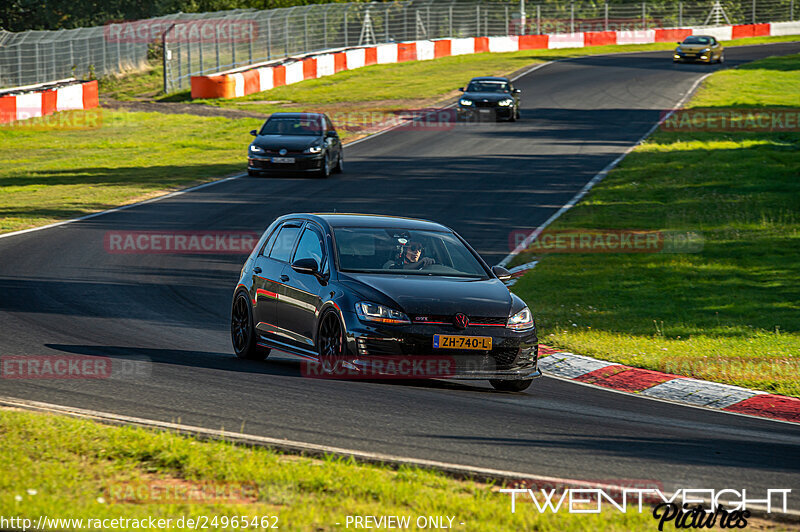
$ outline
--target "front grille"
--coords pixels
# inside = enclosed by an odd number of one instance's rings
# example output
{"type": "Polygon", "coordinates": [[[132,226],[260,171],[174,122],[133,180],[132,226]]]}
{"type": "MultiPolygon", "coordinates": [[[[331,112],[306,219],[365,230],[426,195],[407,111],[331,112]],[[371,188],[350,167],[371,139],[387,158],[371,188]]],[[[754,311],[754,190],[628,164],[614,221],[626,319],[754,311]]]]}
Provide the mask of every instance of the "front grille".
{"type": "Polygon", "coordinates": [[[497,102],[488,101],[490,102],[475,101],[475,106],[481,108],[493,108],[497,106],[497,102]]]}
{"type": "MultiPolygon", "coordinates": [[[[411,315],[411,321],[415,324],[452,325],[454,325],[454,315],[411,315]]],[[[508,318],[501,317],[468,316],[470,324],[470,326],[505,326],[508,318]]]]}

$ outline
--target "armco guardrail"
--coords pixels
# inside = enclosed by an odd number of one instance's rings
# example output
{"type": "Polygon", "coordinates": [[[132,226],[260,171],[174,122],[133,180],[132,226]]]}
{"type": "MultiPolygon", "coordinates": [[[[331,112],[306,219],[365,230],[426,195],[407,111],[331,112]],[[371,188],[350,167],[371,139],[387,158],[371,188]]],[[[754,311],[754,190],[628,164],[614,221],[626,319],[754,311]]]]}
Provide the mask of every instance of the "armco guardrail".
{"type": "Polygon", "coordinates": [[[760,36],[800,34],[800,22],[737,25],[621,31],[579,32],[560,34],[530,35],[494,37],[473,37],[456,39],[422,40],[325,52],[274,64],[258,65],[244,69],[205,76],[193,76],[191,82],[191,93],[193,98],[234,98],[305,80],[331,75],[337,72],[374,64],[381,64],[430,59],[458,55],[487,52],[507,52],[531,49],[548,49],[619,44],[641,44],[678,41],[689,35],[696,34],[712,35],[721,40],[760,36]]]}

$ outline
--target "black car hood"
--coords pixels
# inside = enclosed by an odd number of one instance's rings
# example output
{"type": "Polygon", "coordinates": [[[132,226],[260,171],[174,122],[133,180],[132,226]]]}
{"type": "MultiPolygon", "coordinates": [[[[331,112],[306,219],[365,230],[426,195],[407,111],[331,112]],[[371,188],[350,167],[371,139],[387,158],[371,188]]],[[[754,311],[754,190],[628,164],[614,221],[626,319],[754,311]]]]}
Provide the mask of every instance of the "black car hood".
{"type": "Polygon", "coordinates": [[[486,100],[489,102],[496,102],[507,99],[513,99],[512,95],[508,93],[484,92],[466,92],[462,97],[473,100],[486,100]]]}
{"type": "Polygon", "coordinates": [[[512,307],[512,296],[503,283],[495,278],[481,280],[464,278],[436,276],[379,274],[364,274],[346,273],[339,280],[370,300],[380,304],[394,304],[405,313],[411,315],[453,315],[460,312],[470,316],[493,317],[508,317],[512,307]]]}
{"type": "Polygon", "coordinates": [[[264,149],[276,149],[285,148],[288,150],[303,150],[320,141],[321,137],[317,136],[295,135],[265,135],[257,137],[252,143],[264,149]]]}

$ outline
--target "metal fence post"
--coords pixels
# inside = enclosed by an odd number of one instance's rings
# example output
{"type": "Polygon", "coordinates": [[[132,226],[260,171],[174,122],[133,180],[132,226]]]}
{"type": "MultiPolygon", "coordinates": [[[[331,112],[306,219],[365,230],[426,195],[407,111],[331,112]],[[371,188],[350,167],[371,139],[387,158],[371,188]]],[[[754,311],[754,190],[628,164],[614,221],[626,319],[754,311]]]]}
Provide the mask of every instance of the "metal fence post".
{"type": "Polygon", "coordinates": [[[215,31],[215,49],[216,69],[218,72],[221,68],[220,61],[220,53],[219,30],[219,25],[217,25],[215,31]]]}
{"type": "Polygon", "coordinates": [[[386,3],[386,7],[384,11],[384,42],[389,42],[389,13],[390,5],[386,3]]]}
{"type": "Polygon", "coordinates": [[[752,0],[752,24],[756,24],[756,0],[752,0]]]}
{"type": "Polygon", "coordinates": [[[285,18],[284,39],[284,56],[287,57],[289,56],[289,14],[288,11],[285,18]]]}
{"type": "Polygon", "coordinates": [[[453,9],[452,2],[449,7],[449,16],[448,20],[449,24],[449,37],[453,37],[454,36],[453,31],[453,9]]]}
{"type": "Polygon", "coordinates": [[[271,23],[271,14],[270,16],[267,20],[267,59],[270,60],[271,58],[271,42],[272,38],[271,23]]]}
{"type": "Polygon", "coordinates": [[[642,27],[645,31],[647,29],[646,16],[646,2],[642,2],[642,27]]]}
{"type": "Polygon", "coordinates": [[[574,33],[574,3],[570,1],[570,33],[574,33]]]}
{"type": "Polygon", "coordinates": [[[304,13],[304,50],[307,51],[309,50],[308,41],[308,18],[307,9],[304,13]]]}
{"type": "Polygon", "coordinates": [[[678,26],[683,26],[683,2],[679,0],[678,5],[678,26]]]}
{"type": "Polygon", "coordinates": [[[344,17],[344,43],[345,47],[348,47],[348,11],[350,6],[348,5],[345,10],[344,17]]]}
{"type": "Polygon", "coordinates": [[[537,30],[537,34],[540,35],[542,34],[541,27],[541,6],[537,4],[536,9],[536,18],[537,30]]]}
{"type": "Polygon", "coordinates": [[[326,7],[323,13],[323,48],[326,49],[328,48],[328,44],[327,31],[328,28],[327,23],[327,12],[329,7],[330,6],[326,7]]]}
{"type": "Polygon", "coordinates": [[[508,35],[510,34],[509,19],[509,14],[508,5],[506,5],[505,7],[504,5],[505,25],[505,34],[508,35]]]}
{"type": "Polygon", "coordinates": [[[604,5],[604,31],[609,31],[609,7],[607,1],[604,5]]]}
{"type": "Polygon", "coordinates": [[[234,39],[230,38],[231,63],[234,68],[237,64],[236,55],[236,47],[234,41],[234,39]]]}

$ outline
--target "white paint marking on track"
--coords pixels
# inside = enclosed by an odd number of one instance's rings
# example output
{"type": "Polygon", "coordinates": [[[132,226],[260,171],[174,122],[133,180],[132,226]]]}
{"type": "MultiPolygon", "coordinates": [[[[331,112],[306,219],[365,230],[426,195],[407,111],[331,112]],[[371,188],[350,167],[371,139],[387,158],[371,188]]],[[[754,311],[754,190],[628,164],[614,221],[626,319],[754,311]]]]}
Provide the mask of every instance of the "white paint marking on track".
{"type": "Polygon", "coordinates": [[[722,409],[757,395],[767,393],[734,386],[688,378],[677,378],[641,391],[642,395],[684,402],[696,405],[722,409]]]}
{"type": "Polygon", "coordinates": [[[21,230],[3,234],[0,234],[0,239],[47,229],[57,227],[76,222],[120,211],[137,206],[151,203],[178,196],[182,194],[190,192],[240,178],[247,174],[240,174],[221,179],[184,189],[146,200],[125,205],[79,217],[38,227],[21,230]]]}
{"type": "Polygon", "coordinates": [[[576,378],[594,371],[618,364],[592,358],[565,352],[550,355],[539,360],[539,368],[547,373],[569,378],[576,378]]]}

